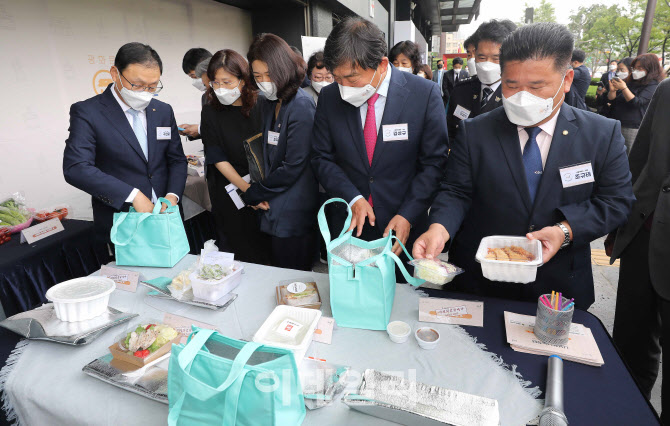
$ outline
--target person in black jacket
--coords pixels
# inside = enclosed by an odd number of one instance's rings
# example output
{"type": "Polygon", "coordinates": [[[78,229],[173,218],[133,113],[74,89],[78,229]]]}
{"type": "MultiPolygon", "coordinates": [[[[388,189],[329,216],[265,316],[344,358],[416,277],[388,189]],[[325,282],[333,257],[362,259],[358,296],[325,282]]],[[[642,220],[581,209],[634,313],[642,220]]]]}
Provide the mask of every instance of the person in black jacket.
{"type": "Polygon", "coordinates": [[[585,101],[586,94],[591,82],[591,78],[589,70],[584,64],[584,62],[586,55],[584,51],[579,49],[575,49],[572,54],[571,63],[574,73],[573,83],[568,94],[566,94],[566,103],[574,107],[584,110],[588,110],[585,101]]]}
{"type": "Polygon", "coordinates": [[[619,61],[613,61],[616,65],[613,74],[611,71],[605,74],[601,78],[601,84],[598,88],[596,94],[596,105],[598,110],[598,114],[611,118],[610,114],[611,110],[611,101],[609,101],[608,96],[610,85],[608,83],[618,76],[623,79],[627,78],[630,74],[631,68],[632,58],[626,57],[619,61]]]}
{"type": "Polygon", "coordinates": [[[461,57],[457,57],[452,60],[452,69],[446,72],[443,78],[442,83],[442,88],[443,98],[445,103],[449,101],[450,97],[453,92],[454,88],[458,83],[467,79],[470,77],[467,70],[463,68],[463,61],[461,57]]]}
{"type": "Polygon", "coordinates": [[[243,141],[255,136],[260,137],[262,130],[262,117],[256,94],[249,84],[250,76],[248,62],[238,53],[229,49],[218,51],[211,59],[207,71],[209,86],[206,92],[207,102],[203,107],[201,115],[201,134],[205,152],[206,164],[206,175],[220,250],[234,253],[238,260],[266,265],[270,263],[269,247],[270,243],[269,238],[260,231],[258,214],[253,209],[233,200],[237,193],[227,186],[233,184],[243,192],[247,191],[250,185],[248,181],[249,169],[243,141]]]}
{"type": "Polygon", "coordinates": [[[655,54],[644,54],[636,57],[631,63],[632,73],[624,79],[618,77],[610,81],[608,99],[611,103],[610,117],[619,120],[622,126],[622,133],[625,140],[627,150],[629,153],[632,146],[645,113],[658,84],[663,78],[663,72],[655,54]]]}

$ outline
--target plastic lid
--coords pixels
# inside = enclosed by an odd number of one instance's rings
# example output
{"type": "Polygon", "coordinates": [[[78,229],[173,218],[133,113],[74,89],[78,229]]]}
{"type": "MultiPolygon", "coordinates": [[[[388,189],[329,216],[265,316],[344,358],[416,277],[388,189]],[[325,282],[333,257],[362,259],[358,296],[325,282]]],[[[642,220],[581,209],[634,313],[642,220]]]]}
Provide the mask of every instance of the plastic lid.
{"type": "Polygon", "coordinates": [[[62,303],[72,303],[88,301],[107,295],[114,291],[115,287],[114,281],[108,278],[102,277],[84,277],[63,282],[52,287],[46,292],[46,298],[51,301],[62,303]]]}

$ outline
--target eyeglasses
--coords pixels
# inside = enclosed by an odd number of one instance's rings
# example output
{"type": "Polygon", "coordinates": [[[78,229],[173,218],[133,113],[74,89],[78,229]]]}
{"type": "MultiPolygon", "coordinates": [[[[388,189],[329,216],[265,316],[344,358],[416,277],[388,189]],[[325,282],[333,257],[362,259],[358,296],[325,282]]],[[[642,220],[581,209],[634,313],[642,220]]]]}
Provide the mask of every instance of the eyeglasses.
{"type": "Polygon", "coordinates": [[[157,94],[158,93],[163,89],[163,85],[161,81],[159,80],[158,84],[155,86],[148,86],[136,85],[132,83],[119,71],[119,73],[131,86],[131,91],[140,92],[146,91],[148,92],[157,94]]]}

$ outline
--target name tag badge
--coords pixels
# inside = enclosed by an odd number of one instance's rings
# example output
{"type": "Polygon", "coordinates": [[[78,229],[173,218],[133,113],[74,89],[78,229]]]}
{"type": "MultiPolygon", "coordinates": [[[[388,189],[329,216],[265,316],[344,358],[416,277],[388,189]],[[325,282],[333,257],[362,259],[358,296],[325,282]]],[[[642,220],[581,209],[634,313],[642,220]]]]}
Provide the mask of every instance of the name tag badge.
{"type": "Polygon", "coordinates": [[[471,113],[471,111],[465,108],[460,105],[457,105],[457,106],[453,114],[453,115],[462,120],[464,120],[468,118],[471,113]]]}
{"type": "Polygon", "coordinates": [[[276,146],[278,143],[280,134],[277,132],[272,131],[268,131],[268,138],[267,142],[268,144],[276,146]]]}
{"type": "Polygon", "coordinates": [[[171,128],[169,127],[157,127],[157,140],[171,140],[171,128]]]}
{"type": "Polygon", "coordinates": [[[401,124],[383,125],[383,142],[392,141],[408,140],[408,124],[406,123],[401,124]]]}
{"type": "Polygon", "coordinates": [[[591,162],[587,162],[559,169],[562,182],[563,188],[567,188],[580,185],[594,182],[593,170],[591,162]]]}

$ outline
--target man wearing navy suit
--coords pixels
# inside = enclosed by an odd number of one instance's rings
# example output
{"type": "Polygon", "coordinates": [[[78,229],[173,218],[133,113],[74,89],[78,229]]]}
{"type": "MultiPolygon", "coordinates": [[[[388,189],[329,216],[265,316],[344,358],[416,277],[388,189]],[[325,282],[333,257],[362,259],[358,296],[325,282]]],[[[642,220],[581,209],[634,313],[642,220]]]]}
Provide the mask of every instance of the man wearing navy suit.
{"type": "Polygon", "coordinates": [[[574,38],[564,26],[552,23],[538,23],[524,26],[513,33],[502,43],[501,54],[503,107],[481,116],[462,122],[448,161],[445,178],[432,206],[429,230],[416,241],[413,251],[416,258],[433,257],[440,253],[448,240],[453,239],[448,259],[465,270],[453,283],[458,290],[478,294],[534,301],[542,294],[558,291],[568,298],[574,298],[577,307],[586,309],[595,301],[590,256],[590,242],[625,224],[634,199],[629,168],[619,122],[571,107],[563,102],[565,93],[569,91],[573,76],[570,61],[574,38]],[[538,267],[536,280],[529,284],[500,283],[485,279],[475,255],[482,238],[494,235],[526,236],[530,240],[539,240],[542,244],[543,266],[538,267]]]}
{"type": "Polygon", "coordinates": [[[580,49],[574,49],[572,57],[572,67],[574,72],[574,76],[570,91],[566,96],[566,103],[574,107],[584,110],[588,110],[585,101],[586,94],[591,82],[591,76],[589,70],[584,64],[586,55],[584,51],[580,49]]]}
{"type": "MultiPolygon", "coordinates": [[[[325,87],[321,92],[314,120],[312,165],[319,181],[330,196],[342,198],[350,204],[353,214],[350,229],[356,229],[355,234],[367,240],[380,238],[392,231],[404,243],[412,240],[427,228],[427,211],[438,187],[446,161],[448,140],[440,88],[431,81],[400,71],[389,64],[384,34],[373,23],[358,17],[346,18],[333,29],[326,42],[324,52],[325,65],[332,73],[338,84],[325,87]]],[[[396,253],[402,252],[397,242],[393,248],[396,253]]],[[[332,227],[339,233],[341,225],[332,227]]]]}
{"type": "Polygon", "coordinates": [[[103,241],[108,242],[114,212],[125,210],[131,205],[139,212],[151,212],[159,197],[164,197],[176,206],[183,192],[187,174],[187,163],[182,148],[172,107],[153,98],[163,88],[160,80],[162,65],[159,55],[150,46],[139,43],[128,43],[120,48],[110,71],[114,82],[101,94],[87,100],[73,104],[70,111],[70,132],[64,152],[63,167],[64,177],[67,182],[91,195],[96,236],[103,241]]]}

